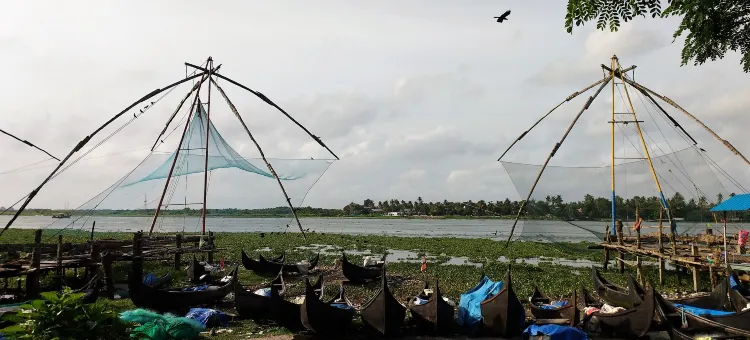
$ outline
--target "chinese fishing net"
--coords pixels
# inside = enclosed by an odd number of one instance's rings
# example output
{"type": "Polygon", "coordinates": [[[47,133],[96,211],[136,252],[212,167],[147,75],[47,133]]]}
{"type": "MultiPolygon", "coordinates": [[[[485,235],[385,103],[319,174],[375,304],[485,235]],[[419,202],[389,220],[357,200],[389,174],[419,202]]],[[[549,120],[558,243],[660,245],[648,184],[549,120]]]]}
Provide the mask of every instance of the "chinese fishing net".
{"type": "MultiPolygon", "coordinates": [[[[514,232],[515,239],[542,241],[602,241],[606,227],[612,225],[612,147],[611,122],[612,103],[600,96],[583,115],[544,171],[514,232]]],[[[676,218],[678,235],[704,233],[708,227],[721,233],[721,217],[708,211],[712,206],[736,192],[745,191],[740,183],[720,179],[723,170],[701,148],[692,145],[689,138],[657,116],[660,112],[640,98],[640,94],[629,89],[656,175],[672,215],[676,218]]],[[[624,235],[636,236],[633,227],[637,215],[643,219],[641,234],[657,233],[660,222],[660,195],[641,140],[634,123],[629,107],[616,95],[616,120],[630,123],[615,124],[615,186],[616,220],[622,220],[624,235]]],[[[564,133],[564,129],[583,103],[581,98],[568,108],[569,115],[544,122],[537,128],[545,131],[549,137],[537,131],[533,131],[516,145],[520,149],[523,142],[531,142],[542,151],[512,155],[522,160],[504,158],[501,163],[521,199],[525,199],[533,185],[551,148],[564,133]],[[543,138],[551,145],[544,149],[537,142],[543,138]]],[[[662,230],[667,235],[671,226],[665,212],[662,216],[662,230]]],[[[729,222],[727,233],[736,233],[740,224],[729,222]]],[[[695,128],[690,134],[701,135],[695,128]]]]}
{"type": "MultiPolygon", "coordinates": [[[[68,193],[70,197],[81,196],[77,191],[99,192],[70,212],[70,218],[51,219],[43,227],[55,230],[90,230],[96,221],[95,231],[150,231],[153,225],[154,232],[199,232],[203,230],[202,208],[205,201],[207,211],[205,231],[225,231],[300,232],[289,204],[297,208],[301,206],[314,185],[334,161],[320,157],[321,153],[313,153],[316,157],[274,157],[280,151],[279,142],[270,143],[268,130],[253,131],[253,125],[247,124],[259,143],[266,140],[265,157],[280,179],[276,179],[245,130],[217,95],[208,119],[207,104],[198,102],[190,109],[188,103],[169,128],[169,134],[161,136],[154,151],[139,149],[138,154],[147,154],[142,159],[133,154],[124,155],[125,160],[116,162],[110,156],[118,152],[103,155],[106,159],[88,156],[98,166],[87,175],[87,168],[80,166],[65,173],[61,179],[53,180],[43,193],[68,193]],[[94,190],[92,183],[103,183],[102,178],[117,178],[112,185],[94,190]],[[283,185],[290,202],[279,187],[279,180],[283,185]],[[157,206],[160,210],[158,217],[154,218],[157,206]]],[[[151,118],[141,123],[139,127],[130,126],[117,134],[118,144],[136,147],[150,147],[154,141],[155,133],[148,136],[138,130],[162,131],[164,117],[151,118]]],[[[61,201],[48,196],[41,198],[40,202],[61,201]]],[[[23,216],[18,221],[19,227],[28,227],[23,216]]],[[[304,149],[291,151],[299,155],[304,149]]],[[[100,152],[109,151],[101,147],[100,152]]]]}

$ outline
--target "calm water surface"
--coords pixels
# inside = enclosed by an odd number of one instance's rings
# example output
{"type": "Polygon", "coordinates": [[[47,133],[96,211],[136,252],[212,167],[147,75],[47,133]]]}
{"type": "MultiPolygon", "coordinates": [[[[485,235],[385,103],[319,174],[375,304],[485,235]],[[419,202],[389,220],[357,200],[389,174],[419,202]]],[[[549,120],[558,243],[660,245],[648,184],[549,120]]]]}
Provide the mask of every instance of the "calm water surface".
{"type": "MultiPolygon", "coordinates": [[[[485,220],[475,219],[468,220],[454,219],[358,219],[340,218],[336,219],[318,218],[301,219],[303,227],[317,233],[331,233],[357,235],[387,235],[411,237],[448,237],[506,239],[512,225],[512,220],[489,219],[485,220]]],[[[41,228],[81,230],[90,230],[93,222],[96,221],[96,231],[115,231],[132,232],[140,230],[148,230],[151,224],[151,217],[91,217],[63,219],[54,219],[48,216],[21,216],[13,223],[13,228],[41,228]]],[[[602,233],[607,222],[575,221],[577,227],[565,222],[551,221],[519,221],[515,234],[526,240],[569,241],[595,241],[596,237],[590,231],[602,233]]],[[[292,219],[282,218],[226,218],[214,217],[207,219],[206,226],[207,230],[222,232],[298,232],[298,228],[292,219]]],[[[194,232],[200,230],[201,219],[196,217],[165,217],[158,220],[154,230],[162,232],[194,232]]],[[[678,222],[678,229],[680,233],[694,234],[705,229],[706,223],[696,223],[678,222]]],[[[735,233],[738,227],[748,229],[747,225],[732,224],[728,228],[728,232],[735,233]]],[[[710,223],[717,234],[721,232],[721,225],[710,223]]],[[[0,223],[6,224],[10,216],[0,216],[0,223]]],[[[657,229],[646,229],[647,233],[657,229]]]]}

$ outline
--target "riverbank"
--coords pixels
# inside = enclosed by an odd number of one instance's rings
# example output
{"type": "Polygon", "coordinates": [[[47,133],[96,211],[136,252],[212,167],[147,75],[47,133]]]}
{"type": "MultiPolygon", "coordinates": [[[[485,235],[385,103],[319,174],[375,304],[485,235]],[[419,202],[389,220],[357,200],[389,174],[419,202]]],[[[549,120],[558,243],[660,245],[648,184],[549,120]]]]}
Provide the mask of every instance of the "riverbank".
{"type": "MultiPolygon", "coordinates": [[[[217,254],[216,260],[223,259],[228,267],[240,262],[240,251],[245,250],[251,258],[261,254],[270,256],[285,251],[288,262],[309,259],[320,252],[319,267],[326,284],[325,296],[333,296],[338,290],[338,284],[344,277],[334,263],[343,251],[353,263],[361,263],[363,256],[372,254],[378,257],[385,252],[389,252],[388,272],[394,296],[405,303],[420,291],[426,276],[432,281],[438,278],[444,296],[457,303],[461,294],[475,285],[483,273],[494,280],[501,280],[510,263],[514,288],[521,301],[526,301],[535,285],[551,296],[557,297],[569,294],[583,285],[591,289],[590,265],[602,263],[602,251],[588,249],[588,242],[563,243],[514,242],[506,248],[505,243],[491,240],[441,237],[429,238],[367,235],[307,234],[307,241],[298,233],[289,234],[273,233],[216,233],[216,246],[225,249],[217,254]],[[419,270],[423,256],[428,260],[426,274],[419,270]]],[[[243,320],[232,321],[229,328],[232,332],[206,337],[212,339],[232,339],[265,336],[269,334],[285,334],[285,330],[243,320]]],[[[359,286],[347,286],[347,295],[355,306],[359,306],[376,292],[378,283],[359,286]]],[[[690,291],[692,283],[687,277],[678,282],[675,272],[667,272],[663,292],[690,291]]],[[[0,240],[4,243],[30,243],[33,239],[33,230],[9,229],[0,240]]],[[[253,290],[265,286],[270,281],[241,268],[239,280],[248,289],[253,290]]],[[[174,271],[169,267],[149,263],[147,270],[158,275],[173,272],[177,283],[184,282],[185,270],[174,271]]],[[[71,242],[85,241],[89,236],[88,231],[62,231],[64,239],[71,242]]],[[[132,238],[132,233],[112,232],[98,232],[93,236],[97,239],[109,238],[120,239],[132,238]]],[[[292,296],[303,293],[303,281],[287,278],[289,292],[292,296]]],[[[613,283],[625,286],[626,276],[611,270],[602,273],[613,283]]],[[[127,299],[111,302],[119,311],[134,308],[131,302],[127,299]]],[[[116,281],[125,279],[128,265],[123,263],[114,270],[116,281]]],[[[658,281],[658,271],[652,267],[644,267],[644,273],[653,283],[658,281]]],[[[49,242],[56,238],[54,230],[44,230],[43,239],[49,242]]],[[[231,301],[219,308],[234,314],[231,301]]],[[[362,326],[356,321],[354,328],[362,326]]],[[[703,283],[711,282],[704,278],[703,283]]]]}

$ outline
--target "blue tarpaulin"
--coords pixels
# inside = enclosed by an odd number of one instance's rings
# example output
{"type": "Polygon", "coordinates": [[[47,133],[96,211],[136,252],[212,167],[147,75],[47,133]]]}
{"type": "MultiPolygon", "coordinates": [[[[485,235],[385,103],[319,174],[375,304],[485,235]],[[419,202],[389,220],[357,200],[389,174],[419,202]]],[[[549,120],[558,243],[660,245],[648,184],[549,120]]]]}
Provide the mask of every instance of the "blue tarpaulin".
{"type": "Polygon", "coordinates": [[[531,324],[523,333],[523,339],[529,339],[530,336],[547,335],[553,340],[587,340],[588,338],[586,333],[580,329],[568,326],[552,325],[553,324],[545,325],[537,325],[531,324]]]}
{"type": "Polygon", "coordinates": [[[565,306],[569,303],[566,301],[553,301],[549,304],[538,306],[542,309],[554,310],[565,306]]]}
{"type": "Polygon", "coordinates": [[[700,308],[676,303],[673,305],[679,309],[684,309],[685,312],[688,313],[700,316],[708,315],[713,316],[731,315],[735,313],[733,312],[724,311],[708,309],[700,308]]]}
{"type": "Polygon", "coordinates": [[[191,308],[185,317],[189,319],[195,320],[199,322],[205,327],[212,327],[217,324],[224,327],[228,326],[228,318],[226,314],[220,311],[212,309],[202,308],[191,308]]]}
{"type": "Polygon", "coordinates": [[[720,203],[708,210],[712,212],[727,211],[745,211],[750,210],[750,194],[738,194],[720,203]]]}
{"type": "Polygon", "coordinates": [[[189,287],[183,288],[182,292],[183,291],[203,291],[207,289],[208,289],[209,286],[207,285],[199,285],[201,286],[189,287]]]}
{"type": "Polygon", "coordinates": [[[150,274],[146,275],[143,281],[144,284],[150,287],[153,287],[154,283],[156,283],[157,279],[156,275],[152,273],[148,273],[150,274]]]}
{"type": "Polygon", "coordinates": [[[503,285],[502,281],[493,282],[485,275],[477,285],[460,296],[458,311],[458,317],[457,321],[459,325],[469,328],[474,327],[480,323],[482,318],[480,305],[482,301],[496,294],[502,289],[503,285]]]}

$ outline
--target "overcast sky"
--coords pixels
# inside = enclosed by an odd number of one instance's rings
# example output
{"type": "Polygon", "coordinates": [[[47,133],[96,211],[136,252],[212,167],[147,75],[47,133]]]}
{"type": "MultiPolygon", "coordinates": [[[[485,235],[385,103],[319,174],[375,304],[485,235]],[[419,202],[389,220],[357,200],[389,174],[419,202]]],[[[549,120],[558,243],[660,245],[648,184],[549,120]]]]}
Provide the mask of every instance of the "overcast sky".
{"type": "MultiPolygon", "coordinates": [[[[639,18],[616,33],[596,31],[594,22],[569,34],[564,31],[565,1],[318,1],[118,1],[33,1],[5,3],[0,15],[0,58],[4,65],[4,80],[0,85],[0,101],[3,105],[1,127],[63,158],[77,142],[137,98],[185,76],[184,61],[201,64],[209,55],[222,64],[221,73],[269,96],[325,142],[342,159],[331,166],[305,199],[305,205],[340,208],[351,201],[422,198],[426,201],[518,199],[519,194],[497,157],[523,130],[569,95],[602,78],[601,65],[616,53],[625,67],[636,63],[635,80],[680,104],[749,156],[747,133],[750,120],[750,75],[742,73],[737,53],[728,53],[725,59],[700,66],[679,66],[682,39],[671,40],[679,19],[650,20],[639,18]],[[509,21],[499,24],[492,18],[512,8],[509,21]]],[[[178,88],[123,130],[44,188],[31,207],[76,207],[115,182],[148,155],[151,144],[190,85],[178,88]]],[[[326,152],[280,114],[250,94],[223,81],[226,90],[270,158],[325,158],[326,152]]],[[[552,162],[557,165],[602,166],[609,164],[611,93],[609,86],[583,117],[552,162]]],[[[53,168],[46,155],[0,135],[0,206],[8,206],[34,188],[53,168]],[[12,170],[38,162],[24,171],[12,170]]],[[[592,91],[564,105],[505,156],[508,161],[541,164],[592,91]]],[[[748,167],[684,115],[662,103],[722,167],[747,187],[748,167]]],[[[245,157],[258,157],[243,129],[214,90],[212,120],[229,144],[245,157]]],[[[687,146],[660,117],[660,129],[648,123],[657,112],[630,91],[637,109],[656,155],[687,146]]],[[[274,188],[266,177],[266,186],[217,185],[209,195],[210,207],[243,207],[243,195],[259,197],[274,188]]],[[[609,190],[609,178],[551,171],[570,187],[592,186],[590,193],[609,190]]],[[[741,192],[735,186],[720,190],[713,174],[702,172],[704,192],[741,192]]],[[[134,108],[88,144],[89,149],[133,116],[134,108]]],[[[618,136],[618,156],[637,157],[626,138],[618,136]]],[[[312,180],[291,191],[298,202],[312,180]]],[[[643,168],[632,180],[651,181],[643,168]]],[[[525,175],[533,177],[538,169],[529,166],[525,175]]],[[[623,106],[619,94],[614,97],[617,107],[623,106]]],[[[529,184],[518,184],[524,196],[529,184]]]]}

